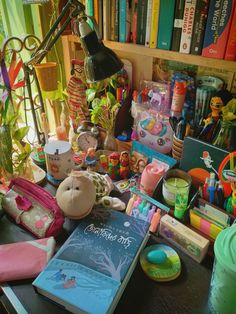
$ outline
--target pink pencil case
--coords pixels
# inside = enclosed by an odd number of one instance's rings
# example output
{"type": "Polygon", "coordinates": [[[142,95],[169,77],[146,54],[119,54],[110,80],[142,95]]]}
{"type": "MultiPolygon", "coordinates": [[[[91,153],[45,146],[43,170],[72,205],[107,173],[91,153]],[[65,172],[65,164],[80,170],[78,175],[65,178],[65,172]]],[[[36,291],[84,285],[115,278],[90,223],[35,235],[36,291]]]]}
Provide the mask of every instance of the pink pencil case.
{"type": "Polygon", "coordinates": [[[43,238],[57,235],[60,231],[64,222],[64,216],[55,199],[48,191],[34,183],[22,178],[15,178],[10,182],[9,191],[5,195],[3,199],[2,206],[5,212],[11,216],[15,221],[18,224],[22,226],[32,233],[38,238],[43,238]]]}
{"type": "Polygon", "coordinates": [[[53,237],[46,238],[37,240],[21,242],[9,244],[0,245],[0,282],[2,283],[15,280],[20,280],[24,279],[35,278],[43,269],[51,258],[54,252],[56,243],[53,237]]]}

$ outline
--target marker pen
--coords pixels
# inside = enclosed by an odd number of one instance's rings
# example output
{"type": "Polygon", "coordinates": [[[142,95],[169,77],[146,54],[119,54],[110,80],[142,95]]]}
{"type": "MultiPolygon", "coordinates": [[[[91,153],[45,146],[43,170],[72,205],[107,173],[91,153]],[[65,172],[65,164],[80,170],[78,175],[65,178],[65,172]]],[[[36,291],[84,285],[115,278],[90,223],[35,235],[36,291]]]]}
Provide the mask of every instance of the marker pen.
{"type": "Polygon", "coordinates": [[[152,219],[156,209],[156,206],[153,205],[149,211],[148,213],[147,220],[149,222],[151,222],[152,219]]]}
{"type": "Polygon", "coordinates": [[[209,185],[207,190],[208,192],[208,201],[213,204],[215,199],[215,173],[211,172],[210,175],[209,185]]]}
{"type": "Polygon", "coordinates": [[[209,178],[208,176],[205,180],[205,182],[203,186],[203,192],[202,190],[203,194],[203,199],[208,200],[208,188],[209,182],[209,178]]]}

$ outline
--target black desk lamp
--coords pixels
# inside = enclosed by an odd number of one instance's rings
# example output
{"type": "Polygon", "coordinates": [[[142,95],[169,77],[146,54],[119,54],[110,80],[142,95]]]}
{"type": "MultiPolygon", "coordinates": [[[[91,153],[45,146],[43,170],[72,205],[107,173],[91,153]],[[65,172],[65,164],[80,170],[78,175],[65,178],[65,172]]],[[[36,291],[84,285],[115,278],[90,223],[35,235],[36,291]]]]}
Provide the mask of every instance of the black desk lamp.
{"type": "Polygon", "coordinates": [[[80,38],[82,47],[85,54],[85,72],[86,78],[89,83],[95,82],[109,77],[117,72],[122,68],[123,64],[114,52],[108,48],[104,46],[98,34],[95,20],[93,18],[89,17],[95,25],[95,29],[93,31],[87,22],[87,17],[85,13],[85,7],[79,0],[68,0],[57,19],[36,50],[29,61],[24,63],[24,68],[25,76],[31,108],[38,141],[41,144],[44,140],[44,135],[40,133],[36,116],[32,94],[30,79],[30,75],[34,76],[39,95],[39,98],[42,110],[44,112],[44,107],[43,100],[39,84],[35,70],[33,66],[40,63],[51,49],[57,40],[64,31],[73,18],[77,19],[75,32],[80,38]],[[58,26],[64,17],[69,11],[69,15],[61,26],[58,26]]]}

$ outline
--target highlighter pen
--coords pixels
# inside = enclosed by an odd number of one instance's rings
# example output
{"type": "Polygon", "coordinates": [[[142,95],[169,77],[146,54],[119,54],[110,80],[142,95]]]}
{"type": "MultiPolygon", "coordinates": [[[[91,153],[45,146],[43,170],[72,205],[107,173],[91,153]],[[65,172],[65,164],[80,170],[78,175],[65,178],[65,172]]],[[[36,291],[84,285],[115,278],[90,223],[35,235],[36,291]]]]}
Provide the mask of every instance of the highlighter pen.
{"type": "Polygon", "coordinates": [[[208,200],[208,188],[209,182],[209,178],[208,176],[205,180],[205,184],[204,182],[202,193],[203,191],[203,199],[208,200]]]}
{"type": "Polygon", "coordinates": [[[155,233],[157,231],[158,225],[160,221],[161,215],[161,209],[158,208],[156,212],[154,214],[152,218],[151,223],[149,230],[151,232],[155,233]]]}

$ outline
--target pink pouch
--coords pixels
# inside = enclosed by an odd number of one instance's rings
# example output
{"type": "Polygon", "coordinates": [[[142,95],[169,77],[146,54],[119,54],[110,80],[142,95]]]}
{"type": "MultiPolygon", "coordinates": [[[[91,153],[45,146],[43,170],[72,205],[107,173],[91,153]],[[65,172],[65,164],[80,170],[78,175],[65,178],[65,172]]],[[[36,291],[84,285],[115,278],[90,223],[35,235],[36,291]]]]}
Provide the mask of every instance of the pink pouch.
{"type": "Polygon", "coordinates": [[[56,243],[53,237],[46,238],[37,240],[29,241],[14,243],[10,244],[0,245],[0,282],[2,283],[15,280],[34,278],[41,272],[51,258],[54,252],[56,243]]]}
{"type": "Polygon", "coordinates": [[[9,185],[9,191],[7,191],[3,199],[2,206],[5,212],[11,216],[16,222],[24,227],[38,238],[43,238],[51,236],[56,236],[62,228],[64,221],[64,216],[55,199],[48,191],[34,183],[22,178],[14,178],[9,185]]]}

